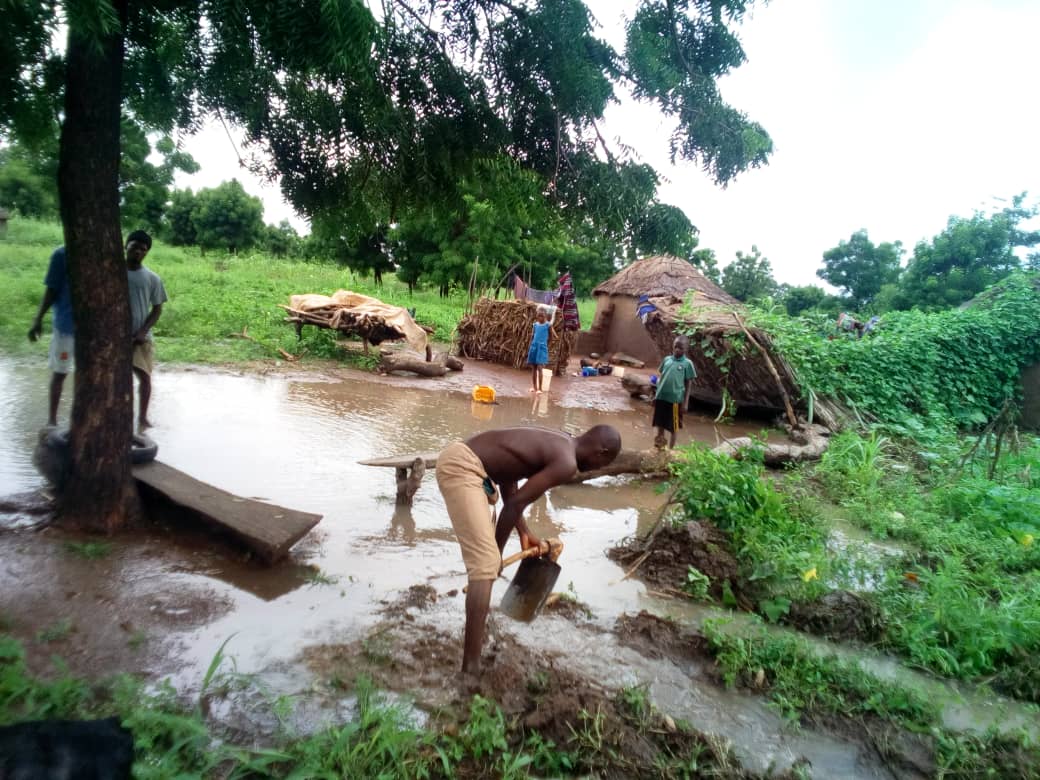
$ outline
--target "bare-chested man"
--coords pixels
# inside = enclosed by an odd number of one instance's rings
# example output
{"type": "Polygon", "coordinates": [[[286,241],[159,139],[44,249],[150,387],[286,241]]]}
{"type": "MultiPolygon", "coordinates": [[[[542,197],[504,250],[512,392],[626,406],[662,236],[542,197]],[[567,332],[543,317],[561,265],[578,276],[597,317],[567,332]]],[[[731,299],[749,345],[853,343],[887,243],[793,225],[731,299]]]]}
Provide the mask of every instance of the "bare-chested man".
{"type": "Polygon", "coordinates": [[[566,482],[578,472],[602,468],[614,460],[621,448],[620,434],[612,426],[598,425],[578,437],[555,431],[535,428],[512,428],[487,431],[446,447],[438,457],[436,475],[453,526],[459,541],[469,580],[466,604],[466,620],[462,672],[474,676],[478,671],[492,586],[501,569],[501,552],[513,529],[517,529],[522,549],[539,546],[540,542],[529,530],[523,516],[524,509],[551,488],[566,482]],[[497,525],[493,525],[490,507],[496,503],[500,491],[504,504],[497,525]],[[527,480],[519,487],[519,480],[527,480]]]}

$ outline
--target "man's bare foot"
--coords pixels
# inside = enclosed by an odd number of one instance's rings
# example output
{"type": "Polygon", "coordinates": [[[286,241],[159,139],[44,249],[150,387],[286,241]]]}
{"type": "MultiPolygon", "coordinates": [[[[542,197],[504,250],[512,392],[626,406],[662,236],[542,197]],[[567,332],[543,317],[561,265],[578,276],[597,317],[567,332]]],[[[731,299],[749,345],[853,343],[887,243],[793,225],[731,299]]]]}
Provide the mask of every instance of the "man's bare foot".
{"type": "Polygon", "coordinates": [[[536,395],[541,395],[543,391],[541,390],[537,390],[535,391],[536,395]]]}
{"type": "Polygon", "coordinates": [[[138,420],[138,429],[140,433],[152,427],[152,423],[146,418],[138,420]]]}

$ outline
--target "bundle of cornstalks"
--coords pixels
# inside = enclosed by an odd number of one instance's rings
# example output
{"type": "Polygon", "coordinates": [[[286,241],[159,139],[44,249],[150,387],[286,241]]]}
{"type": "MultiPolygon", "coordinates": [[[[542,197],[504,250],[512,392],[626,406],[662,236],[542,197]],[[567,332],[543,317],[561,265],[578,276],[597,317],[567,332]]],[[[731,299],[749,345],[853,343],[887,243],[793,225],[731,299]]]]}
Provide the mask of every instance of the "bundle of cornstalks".
{"type": "MultiPolygon", "coordinates": [[[[482,299],[476,302],[473,314],[464,317],[457,326],[458,352],[462,357],[489,361],[517,368],[526,366],[538,305],[528,301],[482,299]]],[[[549,365],[556,375],[564,375],[574,342],[573,333],[563,331],[563,319],[558,315],[551,329],[549,365]]]]}

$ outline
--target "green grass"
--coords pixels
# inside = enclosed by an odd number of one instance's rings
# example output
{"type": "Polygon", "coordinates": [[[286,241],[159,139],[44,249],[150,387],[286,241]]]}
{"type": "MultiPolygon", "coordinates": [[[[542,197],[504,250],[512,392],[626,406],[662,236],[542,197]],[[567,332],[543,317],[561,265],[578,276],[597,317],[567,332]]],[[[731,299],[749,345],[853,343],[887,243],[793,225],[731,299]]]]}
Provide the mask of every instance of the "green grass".
{"type": "Polygon", "coordinates": [[[112,546],[110,543],[93,541],[89,542],[76,542],[68,541],[64,543],[64,548],[69,554],[89,560],[94,560],[106,557],[112,552],[112,546]]]}
{"type": "MultiPolygon", "coordinates": [[[[330,294],[341,287],[379,298],[387,303],[415,309],[417,322],[434,328],[434,340],[448,343],[459,320],[463,316],[467,300],[462,290],[443,298],[434,290],[417,289],[413,294],[391,274],[378,287],[369,279],[335,264],[279,259],[259,253],[235,255],[213,252],[202,255],[197,248],[172,247],[157,240],[145,263],[161,276],[170,298],[154,331],[158,359],[163,362],[218,363],[279,359],[279,349],[309,358],[341,359],[368,369],[373,360],[342,351],[333,332],[305,326],[302,341],[297,341],[294,329],[284,321],[285,312],[277,305],[288,304],[290,295],[302,293],[330,294]]],[[[63,241],[59,225],[14,218],[0,248],[0,348],[11,354],[46,354],[46,343],[30,344],[25,336],[42,297],[44,276],[50,252],[63,241]]],[[[590,325],[595,301],[585,300],[578,302],[584,326],[590,325]]]]}

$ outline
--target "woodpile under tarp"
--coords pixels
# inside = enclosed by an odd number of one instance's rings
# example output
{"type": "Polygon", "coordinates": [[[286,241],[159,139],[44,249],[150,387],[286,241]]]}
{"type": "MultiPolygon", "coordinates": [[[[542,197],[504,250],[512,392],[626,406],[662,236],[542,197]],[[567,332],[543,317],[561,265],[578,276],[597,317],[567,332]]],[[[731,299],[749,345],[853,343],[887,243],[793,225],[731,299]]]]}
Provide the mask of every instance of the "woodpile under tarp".
{"type": "MultiPolygon", "coordinates": [[[[482,298],[476,302],[473,313],[463,318],[458,325],[456,340],[459,355],[465,358],[484,360],[517,368],[527,367],[528,352],[533,333],[533,326],[539,306],[534,303],[523,300],[498,300],[482,298]]],[[[548,366],[557,375],[564,375],[575,340],[574,332],[564,332],[563,319],[558,313],[551,329],[548,366]]]]}
{"type": "Polygon", "coordinates": [[[419,353],[426,353],[429,345],[428,331],[414,321],[407,309],[384,303],[378,299],[345,290],[339,290],[331,296],[312,294],[292,295],[288,306],[279,305],[289,313],[285,321],[293,323],[299,336],[304,325],[310,325],[337,330],[345,334],[359,336],[365,341],[366,350],[368,344],[378,345],[385,341],[396,341],[405,340],[412,349],[419,353]]]}
{"type": "Polygon", "coordinates": [[[669,351],[678,331],[689,332],[689,355],[697,371],[690,396],[705,403],[721,404],[725,395],[739,407],[780,411],[792,418],[795,406],[804,411],[801,393],[793,371],[774,347],[767,332],[744,324],[742,308],[736,305],[724,306],[714,301],[699,299],[698,293],[693,293],[686,303],[674,296],[651,298],[650,302],[657,308],[644,320],[646,330],[663,351],[669,351]]]}

